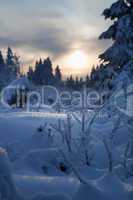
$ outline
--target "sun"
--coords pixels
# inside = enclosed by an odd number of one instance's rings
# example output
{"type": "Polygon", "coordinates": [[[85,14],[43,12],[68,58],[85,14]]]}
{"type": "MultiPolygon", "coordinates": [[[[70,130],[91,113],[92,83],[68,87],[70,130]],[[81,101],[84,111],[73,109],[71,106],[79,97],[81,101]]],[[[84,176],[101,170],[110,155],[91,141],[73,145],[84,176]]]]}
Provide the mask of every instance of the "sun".
{"type": "Polygon", "coordinates": [[[81,69],[86,67],[87,63],[87,56],[83,51],[79,50],[77,51],[76,51],[69,55],[67,59],[67,64],[71,67],[77,69],[81,69]]]}

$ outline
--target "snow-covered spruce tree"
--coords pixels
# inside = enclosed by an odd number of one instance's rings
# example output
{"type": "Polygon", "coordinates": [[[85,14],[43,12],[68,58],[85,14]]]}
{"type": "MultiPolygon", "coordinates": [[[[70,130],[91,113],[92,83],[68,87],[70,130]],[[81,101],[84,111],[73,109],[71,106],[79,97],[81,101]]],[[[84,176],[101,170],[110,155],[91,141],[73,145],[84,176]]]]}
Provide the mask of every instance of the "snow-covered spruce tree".
{"type": "Polygon", "coordinates": [[[3,57],[1,50],[0,53],[0,89],[3,89],[3,87],[7,86],[9,83],[15,79],[20,76],[20,66],[19,57],[15,55],[10,47],[8,47],[6,59],[5,61],[3,57]]]}
{"type": "MultiPolygon", "coordinates": [[[[33,82],[37,85],[39,85],[43,84],[43,81],[44,77],[42,75],[43,67],[43,63],[41,57],[39,61],[36,61],[35,68],[35,70],[32,74],[32,78],[33,82]]],[[[29,68],[29,72],[30,74],[30,70],[29,68]]],[[[28,78],[30,78],[29,75],[28,78]]]]}
{"type": "MultiPolygon", "coordinates": [[[[37,85],[53,85],[55,80],[54,79],[52,64],[52,60],[51,62],[50,58],[46,58],[48,59],[44,59],[44,62],[41,58],[38,63],[38,60],[35,65],[35,71],[32,72],[32,78],[33,82],[37,85]]],[[[30,71],[29,73],[31,73],[30,71]]]]}
{"type": "Polygon", "coordinates": [[[74,89],[75,83],[75,81],[72,75],[69,76],[71,77],[68,77],[65,83],[67,88],[70,89],[74,89]]]}
{"type": "Polygon", "coordinates": [[[0,52],[0,71],[4,71],[3,70],[5,66],[5,64],[3,56],[1,50],[0,52]]]}
{"type": "Polygon", "coordinates": [[[42,73],[45,79],[44,82],[45,80],[44,84],[49,85],[53,85],[54,83],[54,78],[53,71],[52,62],[48,56],[47,60],[46,58],[43,63],[44,69],[42,73]]]}
{"type": "Polygon", "coordinates": [[[96,66],[96,67],[94,66],[93,65],[92,70],[90,74],[90,82],[89,86],[97,89],[98,88],[100,87],[102,82],[103,82],[105,75],[103,68],[103,65],[99,65],[101,66],[96,66]]]}
{"type": "Polygon", "coordinates": [[[6,61],[5,65],[6,64],[5,70],[5,74],[7,78],[7,81],[10,82],[15,79],[20,75],[20,66],[19,57],[13,53],[12,49],[9,47],[8,46],[7,52],[6,61]]]}
{"type": "Polygon", "coordinates": [[[58,65],[55,69],[55,84],[58,86],[60,86],[62,81],[62,74],[59,66],[58,65]]]}
{"type": "Polygon", "coordinates": [[[14,58],[14,68],[13,73],[14,71],[14,76],[19,77],[20,77],[21,73],[20,70],[20,66],[19,55],[18,57],[15,53],[14,58]]]}
{"type": "Polygon", "coordinates": [[[28,78],[30,81],[34,81],[34,72],[32,67],[30,65],[29,70],[27,74],[28,78]]]}
{"type": "Polygon", "coordinates": [[[112,80],[116,74],[117,75],[123,69],[127,70],[128,69],[130,73],[130,75],[132,74],[133,76],[133,1],[131,0],[118,0],[117,2],[113,4],[110,8],[104,10],[103,14],[105,18],[105,19],[109,19],[113,21],[113,23],[109,28],[109,29],[101,34],[100,39],[110,39],[113,41],[112,46],[99,56],[99,58],[103,61],[102,68],[104,68],[104,72],[106,72],[104,78],[106,80],[112,80]]]}
{"type": "Polygon", "coordinates": [[[6,65],[10,67],[14,65],[14,56],[11,48],[9,46],[7,50],[6,64],[6,65]]]}

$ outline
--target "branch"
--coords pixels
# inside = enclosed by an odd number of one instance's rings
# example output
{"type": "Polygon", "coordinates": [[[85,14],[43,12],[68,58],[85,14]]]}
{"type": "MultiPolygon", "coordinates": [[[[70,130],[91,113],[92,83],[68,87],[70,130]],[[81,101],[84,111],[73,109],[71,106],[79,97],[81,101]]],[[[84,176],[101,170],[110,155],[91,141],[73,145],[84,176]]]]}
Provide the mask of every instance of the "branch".
{"type": "Polygon", "coordinates": [[[108,144],[105,138],[103,141],[103,143],[107,152],[109,165],[108,167],[110,173],[111,171],[112,173],[113,167],[112,154],[108,144]]]}
{"type": "Polygon", "coordinates": [[[70,159],[68,159],[64,152],[60,149],[61,150],[59,150],[61,154],[66,161],[69,165],[71,168],[73,172],[80,182],[81,183],[85,185],[88,185],[90,183],[82,177],[79,173],[78,171],[73,165],[70,159]]]}

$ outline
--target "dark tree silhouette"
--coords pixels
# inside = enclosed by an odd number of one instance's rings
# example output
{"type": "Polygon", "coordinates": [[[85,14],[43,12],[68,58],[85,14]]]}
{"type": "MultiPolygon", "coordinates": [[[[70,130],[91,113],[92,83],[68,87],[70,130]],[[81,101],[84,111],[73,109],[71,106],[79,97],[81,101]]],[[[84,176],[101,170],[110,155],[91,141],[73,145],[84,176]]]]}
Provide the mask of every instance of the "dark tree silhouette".
{"type": "Polygon", "coordinates": [[[60,85],[62,81],[62,74],[60,69],[58,65],[55,69],[55,81],[56,85],[60,85]]]}
{"type": "Polygon", "coordinates": [[[11,48],[9,46],[7,52],[6,65],[9,67],[14,66],[14,56],[11,48]]]}
{"type": "Polygon", "coordinates": [[[2,71],[4,69],[5,65],[4,59],[1,51],[0,52],[0,71],[2,71]]]}

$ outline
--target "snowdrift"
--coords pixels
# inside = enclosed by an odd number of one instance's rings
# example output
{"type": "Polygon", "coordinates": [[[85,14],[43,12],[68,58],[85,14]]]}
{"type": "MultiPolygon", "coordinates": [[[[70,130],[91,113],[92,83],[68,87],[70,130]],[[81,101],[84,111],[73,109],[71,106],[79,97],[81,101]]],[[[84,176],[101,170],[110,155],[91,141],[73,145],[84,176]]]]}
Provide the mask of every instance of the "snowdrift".
{"type": "Polygon", "coordinates": [[[58,149],[59,148],[49,148],[45,149],[39,149],[28,152],[25,156],[15,161],[13,164],[15,171],[20,172],[25,172],[26,174],[30,174],[34,173],[42,175],[57,176],[68,175],[66,174],[70,173],[68,164],[66,162],[62,157],[58,149]]]}
{"type": "Polygon", "coordinates": [[[11,168],[8,158],[6,151],[4,149],[0,148],[0,195],[2,200],[5,199],[10,200],[8,199],[16,200],[18,197],[16,187],[15,187],[11,173],[11,168]]]}

